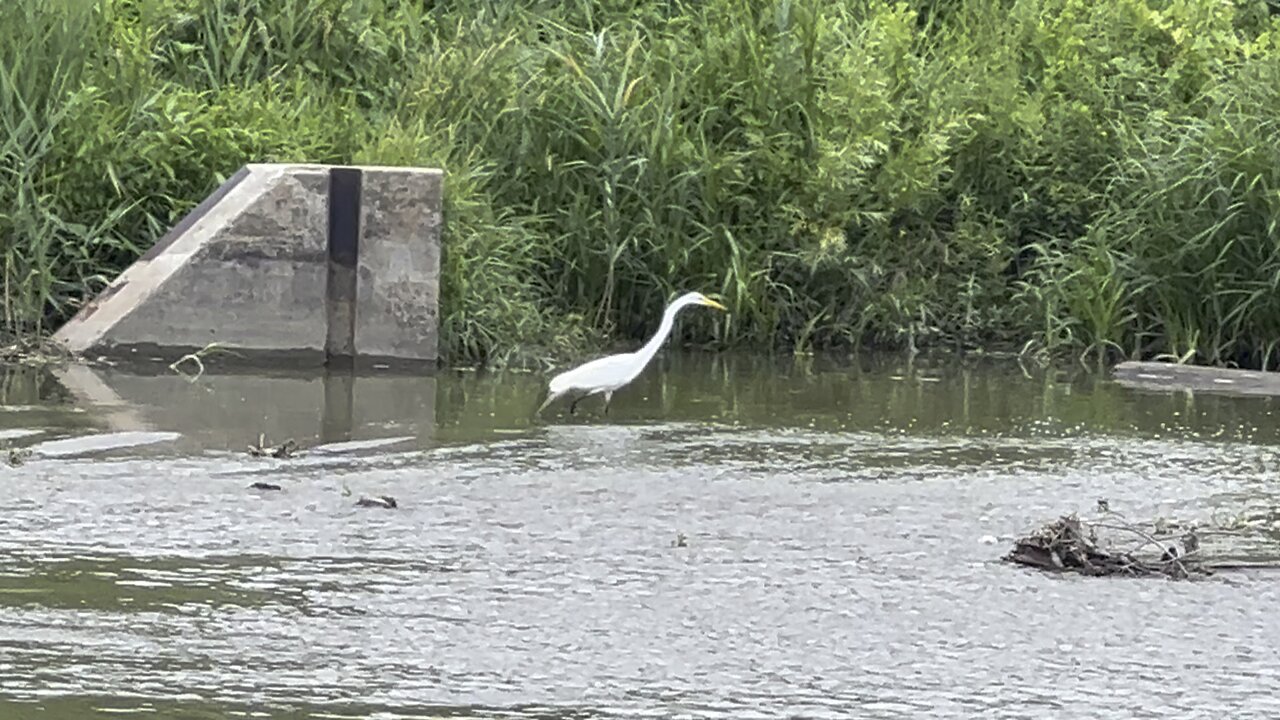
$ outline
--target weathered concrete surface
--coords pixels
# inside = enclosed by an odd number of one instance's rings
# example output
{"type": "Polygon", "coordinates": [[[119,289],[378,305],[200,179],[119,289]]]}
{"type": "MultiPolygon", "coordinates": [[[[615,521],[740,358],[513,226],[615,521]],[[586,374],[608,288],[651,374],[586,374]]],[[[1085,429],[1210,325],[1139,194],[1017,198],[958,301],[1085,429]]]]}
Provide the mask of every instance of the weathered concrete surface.
{"type": "Polygon", "coordinates": [[[1113,379],[1123,385],[1139,389],[1161,391],[1178,390],[1260,396],[1271,396],[1280,395],[1280,373],[1153,362],[1128,361],[1116,365],[1113,370],[1113,379]]]}
{"type": "Polygon", "coordinates": [[[436,357],[438,352],[438,303],[442,193],[442,176],[437,174],[410,185],[391,173],[365,173],[361,244],[358,266],[358,294],[355,345],[361,353],[389,357],[436,357]],[[388,317],[388,322],[363,322],[361,318],[388,317]],[[416,233],[412,238],[402,238],[404,232],[416,233]]]}
{"type": "Polygon", "coordinates": [[[256,357],[302,365],[323,364],[338,355],[375,362],[434,362],[437,358],[440,209],[443,182],[441,171],[409,168],[345,168],[344,195],[335,196],[334,167],[317,165],[249,165],[240,171],[54,335],[72,351],[92,356],[159,356],[171,360],[214,343],[238,353],[238,362],[251,362],[256,357]]]}

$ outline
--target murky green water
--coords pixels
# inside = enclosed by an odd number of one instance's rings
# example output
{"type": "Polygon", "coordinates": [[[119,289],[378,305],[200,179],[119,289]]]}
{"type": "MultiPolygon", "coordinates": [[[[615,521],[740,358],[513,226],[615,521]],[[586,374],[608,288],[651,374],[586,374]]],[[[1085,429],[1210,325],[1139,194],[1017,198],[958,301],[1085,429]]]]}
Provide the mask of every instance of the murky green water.
{"type": "Polygon", "coordinates": [[[32,449],[24,464],[0,467],[0,718],[165,717],[957,717],[1277,717],[1280,673],[1279,572],[1238,572],[1195,583],[1047,577],[997,562],[1015,535],[1061,513],[1092,508],[1098,496],[1132,516],[1195,519],[1278,505],[1276,400],[1132,391],[1088,374],[998,365],[679,355],[657,363],[602,416],[597,402],[533,419],[545,377],[529,374],[443,373],[436,378],[207,375],[199,379],[70,368],[51,376],[13,371],[0,378],[0,445],[32,449]],[[310,450],[293,459],[253,458],[243,451],[262,432],[270,445],[291,437],[310,450]],[[357,497],[387,494],[399,500],[395,510],[355,506],[357,497]],[[279,491],[249,489],[253,482],[277,483],[279,491]]]}

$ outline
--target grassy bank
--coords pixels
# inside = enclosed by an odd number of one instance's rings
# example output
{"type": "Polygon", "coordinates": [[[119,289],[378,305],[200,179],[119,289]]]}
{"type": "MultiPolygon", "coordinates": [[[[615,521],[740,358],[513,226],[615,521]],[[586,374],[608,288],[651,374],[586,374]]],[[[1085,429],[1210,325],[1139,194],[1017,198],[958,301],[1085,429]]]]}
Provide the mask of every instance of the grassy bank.
{"type": "Polygon", "coordinates": [[[721,294],[732,315],[683,323],[684,342],[810,349],[858,346],[1002,346],[1054,353],[1094,352],[1280,366],[1280,25],[1262,0],[942,0],[893,4],[869,0],[609,0],[554,2],[515,0],[7,0],[0,4],[0,244],[4,327],[19,333],[41,332],[58,322],[239,166],[251,160],[440,165],[448,172],[442,329],[449,360],[498,362],[648,333],[671,293],[691,288],[721,294]]]}

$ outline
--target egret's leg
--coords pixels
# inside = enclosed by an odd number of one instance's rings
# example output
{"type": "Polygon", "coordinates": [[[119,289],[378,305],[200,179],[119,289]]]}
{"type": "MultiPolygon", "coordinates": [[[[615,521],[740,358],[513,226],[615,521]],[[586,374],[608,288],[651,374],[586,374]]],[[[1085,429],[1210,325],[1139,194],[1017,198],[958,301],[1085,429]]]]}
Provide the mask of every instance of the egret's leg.
{"type": "Polygon", "coordinates": [[[604,394],[604,414],[608,416],[609,407],[611,400],[612,395],[612,391],[606,391],[604,394]]]}
{"type": "Polygon", "coordinates": [[[539,414],[542,412],[560,396],[559,394],[549,393],[545,400],[538,409],[535,414],[539,414]]]}
{"type": "Polygon", "coordinates": [[[570,415],[574,415],[576,410],[577,405],[585,395],[580,395],[573,400],[571,404],[569,409],[570,415]]]}

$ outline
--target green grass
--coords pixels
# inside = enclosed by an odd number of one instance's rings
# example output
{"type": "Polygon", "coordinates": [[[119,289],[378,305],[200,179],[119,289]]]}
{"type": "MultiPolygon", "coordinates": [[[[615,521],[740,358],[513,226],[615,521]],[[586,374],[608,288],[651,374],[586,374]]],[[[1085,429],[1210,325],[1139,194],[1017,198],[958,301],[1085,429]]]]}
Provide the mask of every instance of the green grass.
{"type": "Polygon", "coordinates": [[[924,0],[894,4],[861,0],[601,0],[558,3],[529,0],[8,0],[0,5],[0,248],[4,330],[21,336],[48,332],[244,162],[288,161],[430,165],[447,170],[441,340],[451,363],[525,363],[647,334],[673,293],[694,288],[719,295],[733,312],[680,323],[681,343],[805,351],[865,347],[1004,347],[1101,358],[1170,356],[1204,362],[1280,367],[1280,127],[1280,27],[1263,0],[924,0]]]}

